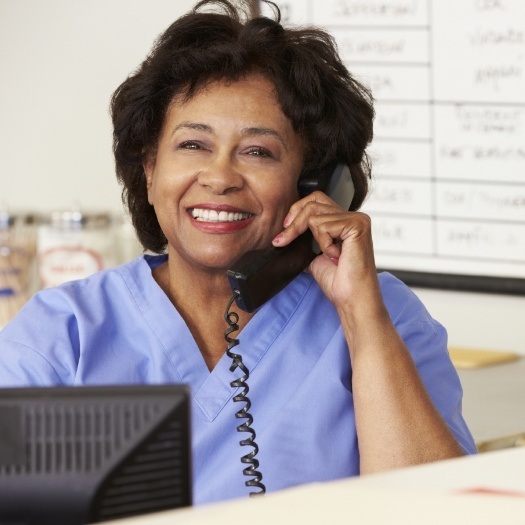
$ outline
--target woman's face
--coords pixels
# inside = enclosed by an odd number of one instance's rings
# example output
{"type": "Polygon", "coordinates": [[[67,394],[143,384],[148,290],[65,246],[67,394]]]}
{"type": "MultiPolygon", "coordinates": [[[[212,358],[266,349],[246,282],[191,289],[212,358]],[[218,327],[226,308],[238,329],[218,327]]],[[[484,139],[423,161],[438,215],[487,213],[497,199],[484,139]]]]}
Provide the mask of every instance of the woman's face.
{"type": "Polygon", "coordinates": [[[297,184],[303,161],[303,141],[282,111],[275,95],[273,84],[260,75],[252,75],[232,83],[214,82],[201,89],[189,101],[179,96],[174,99],[167,113],[156,154],[147,160],[145,166],[149,202],[153,205],[161,227],[168,240],[170,261],[184,262],[205,269],[225,269],[246,251],[266,247],[282,228],[283,220],[291,204],[298,199],[297,184]]]}

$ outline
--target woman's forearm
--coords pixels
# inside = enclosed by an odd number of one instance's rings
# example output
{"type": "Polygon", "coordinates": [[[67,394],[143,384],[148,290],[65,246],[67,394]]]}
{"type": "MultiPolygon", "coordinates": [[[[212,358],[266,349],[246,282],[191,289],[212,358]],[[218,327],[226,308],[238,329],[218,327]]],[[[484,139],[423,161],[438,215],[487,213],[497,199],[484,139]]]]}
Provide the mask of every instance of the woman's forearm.
{"type": "Polygon", "coordinates": [[[463,454],[462,450],[449,428],[433,404],[420,378],[411,356],[403,341],[397,332],[381,302],[375,304],[366,311],[340,312],[343,327],[349,343],[352,365],[352,385],[356,423],[360,452],[362,473],[369,473],[459,456],[463,454]]]}

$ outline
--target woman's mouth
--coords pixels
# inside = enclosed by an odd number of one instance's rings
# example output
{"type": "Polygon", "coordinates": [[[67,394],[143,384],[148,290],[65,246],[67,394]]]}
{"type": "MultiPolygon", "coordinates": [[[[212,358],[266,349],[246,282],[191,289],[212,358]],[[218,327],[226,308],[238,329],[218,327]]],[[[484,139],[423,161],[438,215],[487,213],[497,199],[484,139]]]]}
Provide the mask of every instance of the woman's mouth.
{"type": "Polygon", "coordinates": [[[252,214],[243,212],[219,211],[211,209],[194,208],[189,210],[190,215],[197,221],[206,222],[236,222],[248,219],[252,216],[252,214]]]}

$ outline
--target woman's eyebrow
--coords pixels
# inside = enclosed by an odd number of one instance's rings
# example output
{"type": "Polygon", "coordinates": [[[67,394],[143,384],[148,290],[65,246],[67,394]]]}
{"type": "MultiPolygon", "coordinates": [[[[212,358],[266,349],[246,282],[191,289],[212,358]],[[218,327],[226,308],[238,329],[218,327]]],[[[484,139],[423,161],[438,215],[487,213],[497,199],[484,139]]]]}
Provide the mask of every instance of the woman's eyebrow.
{"type": "Polygon", "coordinates": [[[275,130],[271,128],[257,127],[250,127],[242,129],[242,134],[250,136],[268,136],[266,135],[272,136],[279,140],[286,149],[286,143],[282,136],[275,130]]]}
{"type": "Polygon", "coordinates": [[[212,127],[206,124],[197,122],[186,121],[178,124],[172,131],[171,135],[173,136],[178,130],[183,129],[189,129],[208,132],[213,133],[214,131],[212,127]]]}
{"type": "MultiPolygon", "coordinates": [[[[286,149],[286,143],[282,136],[275,130],[271,128],[261,127],[253,126],[255,127],[248,127],[241,130],[242,135],[251,136],[270,136],[274,137],[281,142],[286,149]]],[[[185,121],[178,124],[172,131],[172,137],[179,129],[190,129],[212,133],[216,133],[213,127],[207,124],[189,121],[185,121]]]]}

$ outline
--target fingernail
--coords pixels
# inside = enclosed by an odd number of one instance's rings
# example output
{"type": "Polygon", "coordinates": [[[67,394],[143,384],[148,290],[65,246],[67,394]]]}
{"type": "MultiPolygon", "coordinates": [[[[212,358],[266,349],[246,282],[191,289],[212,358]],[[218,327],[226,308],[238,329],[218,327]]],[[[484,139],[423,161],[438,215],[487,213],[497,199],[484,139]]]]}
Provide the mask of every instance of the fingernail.
{"type": "Polygon", "coordinates": [[[339,259],[340,258],[334,257],[330,257],[330,260],[336,265],[338,265],[339,259]]]}
{"type": "Polygon", "coordinates": [[[279,244],[281,241],[284,234],[281,232],[273,239],[272,243],[275,244],[279,244]]]}
{"type": "Polygon", "coordinates": [[[286,228],[291,222],[291,215],[289,214],[287,214],[283,222],[283,226],[286,228]]]}

